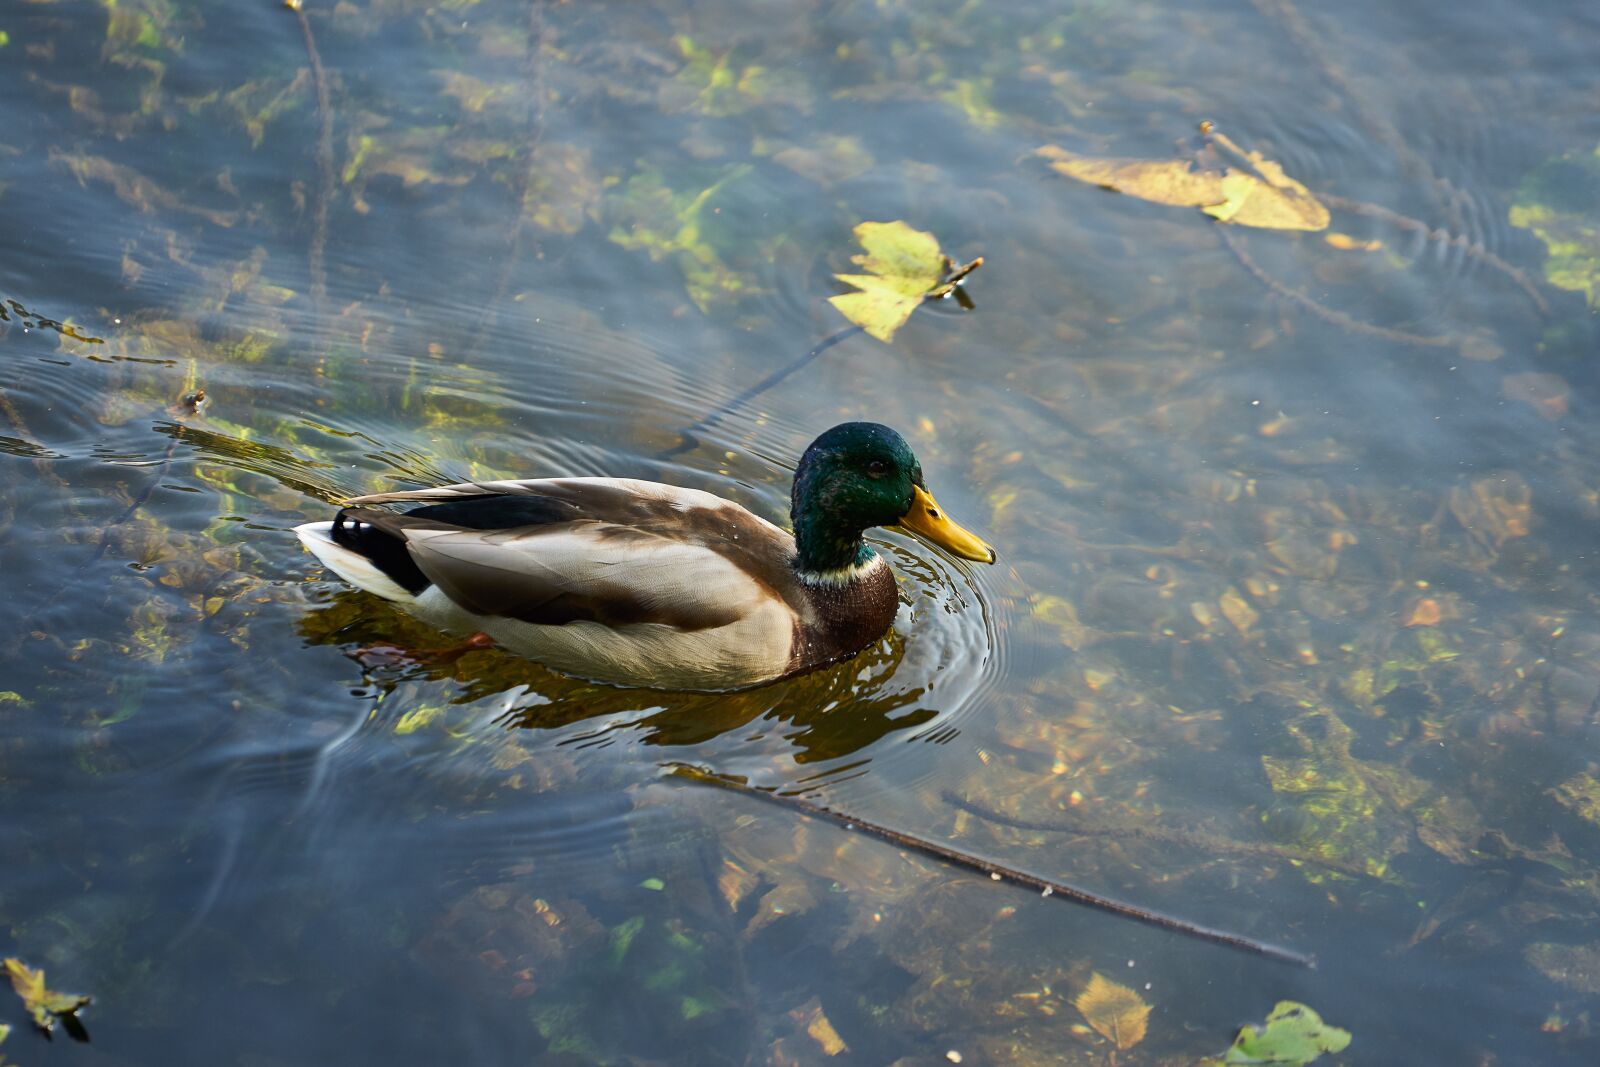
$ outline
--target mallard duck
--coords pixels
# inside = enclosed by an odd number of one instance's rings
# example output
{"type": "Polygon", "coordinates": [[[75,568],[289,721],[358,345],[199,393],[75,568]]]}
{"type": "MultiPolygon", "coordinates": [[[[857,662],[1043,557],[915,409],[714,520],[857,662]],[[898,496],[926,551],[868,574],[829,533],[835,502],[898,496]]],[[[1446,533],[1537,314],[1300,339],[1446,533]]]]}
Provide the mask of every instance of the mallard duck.
{"type": "Polygon", "coordinates": [[[807,448],[797,467],[790,499],[794,536],[733,502],[702,491],[632,479],[570,478],[470,483],[349,499],[334,519],[295,528],[305,546],[339,576],[445,631],[487,634],[503,647],[566,673],[618,684],[672,689],[727,690],[760,684],[851,657],[878,639],[892,623],[899,605],[895,580],[887,563],[862,537],[870,526],[900,526],[964,559],[992,563],[996,554],[983,540],[948,519],[925,487],[920,464],[902,436],[884,425],[852,421],[827,430],[807,448]],[[427,502],[403,513],[373,506],[398,502],[427,502]]]}

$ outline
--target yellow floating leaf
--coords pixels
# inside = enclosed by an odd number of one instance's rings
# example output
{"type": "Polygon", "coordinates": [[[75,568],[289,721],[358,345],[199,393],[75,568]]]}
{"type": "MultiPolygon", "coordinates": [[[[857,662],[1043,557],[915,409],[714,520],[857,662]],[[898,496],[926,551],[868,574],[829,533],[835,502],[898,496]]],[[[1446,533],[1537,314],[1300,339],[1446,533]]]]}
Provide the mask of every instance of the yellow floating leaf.
{"type": "Polygon", "coordinates": [[[1086,987],[1073,1002],[1075,1006],[1093,1029],[1109,1040],[1120,1050],[1131,1048],[1143,1040],[1151,1007],[1132,989],[1114,982],[1095,971],[1086,987]]]}
{"type": "Polygon", "coordinates": [[[1220,174],[1196,168],[1192,163],[1182,160],[1144,160],[1123,158],[1097,159],[1077,155],[1055,146],[1045,145],[1035,153],[1051,160],[1050,168],[1076,180],[1149,201],[1173,206],[1210,207],[1224,204],[1227,199],[1220,174]]]}
{"type": "Polygon", "coordinates": [[[940,291],[970,270],[971,266],[952,274],[950,260],[941,253],[937,239],[930,233],[914,230],[902,221],[862,223],[853,230],[866,252],[852,257],[852,261],[866,270],[866,274],[840,274],[835,276],[860,291],[830,297],[830,301],[844,316],[874,337],[886,343],[927,295],[943,295],[940,291]]]}
{"type": "Polygon", "coordinates": [[[1274,186],[1248,173],[1230,169],[1222,176],[1221,184],[1227,200],[1222,204],[1204,208],[1205,212],[1221,221],[1260,228],[1295,230],[1320,230],[1326,228],[1330,218],[1327,209],[1307,193],[1274,186]]]}
{"type": "Polygon", "coordinates": [[[879,340],[887,342],[921,302],[921,295],[908,296],[877,288],[865,291],[837,295],[830,298],[830,303],[854,324],[862,326],[868,334],[879,340]]]}
{"type": "Polygon", "coordinates": [[[1332,219],[1329,212],[1304,185],[1288,176],[1279,164],[1265,158],[1258,152],[1246,152],[1224,135],[1213,128],[1207,132],[1214,143],[1240,160],[1244,166],[1224,170],[1223,185],[1228,197],[1226,217],[1209,208],[1207,213],[1235,224],[1262,228],[1319,231],[1326,229],[1332,219]]]}
{"type": "Polygon", "coordinates": [[[1316,231],[1326,229],[1332,216],[1304,185],[1289,177],[1278,164],[1254,152],[1245,152],[1222,134],[1208,129],[1212,141],[1238,159],[1241,166],[1206,170],[1190,160],[1093,159],[1048,144],[1035,152],[1050,161],[1051,168],[1068,177],[1152,202],[1175,206],[1198,207],[1222,222],[1261,228],[1316,231]]]}
{"type": "Polygon", "coordinates": [[[74,1013],[91,1001],[88,996],[58,993],[46,988],[44,971],[31,968],[16,958],[5,958],[4,963],[14,990],[23,1001],[37,1026],[46,1031],[53,1030],[58,1016],[74,1013]]]}

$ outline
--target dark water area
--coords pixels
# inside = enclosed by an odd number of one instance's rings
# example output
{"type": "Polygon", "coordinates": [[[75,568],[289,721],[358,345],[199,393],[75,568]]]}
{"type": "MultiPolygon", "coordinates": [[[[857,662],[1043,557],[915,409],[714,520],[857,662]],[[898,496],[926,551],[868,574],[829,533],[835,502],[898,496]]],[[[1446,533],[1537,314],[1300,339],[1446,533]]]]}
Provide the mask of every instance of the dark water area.
{"type": "Polygon", "coordinates": [[[0,7],[0,953],[44,969],[52,988],[92,994],[85,1043],[35,1033],[20,999],[0,999],[10,1064],[1198,1064],[1291,1000],[1352,1036],[1319,1063],[1567,1065],[1600,1058],[1600,382],[1600,10],[1590,3],[936,3],[644,4],[271,0],[61,0],[0,7]],[[852,662],[742,693],[680,694],[590,684],[496,650],[469,651],[325,572],[289,532],[350,496],[474,479],[598,474],[656,479],[722,494],[781,524],[797,455],[825,427],[865,417],[902,430],[945,506],[1000,553],[978,569],[895,532],[872,535],[898,574],[903,607],[893,632],[852,662]],[[848,325],[832,305],[864,221],[906,220],[958,261],[985,258],[956,301],[921,306],[888,344],[854,334],[749,403],[720,405],[848,325]],[[1315,955],[1305,970],[1083,909],[667,773],[681,763],[713,770],[1142,906],[1315,955]],[[1328,213],[1324,227],[1245,226],[1052,170],[1045,146],[1076,157],[1285,175],[1328,213]],[[1087,992],[1123,986],[1120,1030],[1087,992]]]}

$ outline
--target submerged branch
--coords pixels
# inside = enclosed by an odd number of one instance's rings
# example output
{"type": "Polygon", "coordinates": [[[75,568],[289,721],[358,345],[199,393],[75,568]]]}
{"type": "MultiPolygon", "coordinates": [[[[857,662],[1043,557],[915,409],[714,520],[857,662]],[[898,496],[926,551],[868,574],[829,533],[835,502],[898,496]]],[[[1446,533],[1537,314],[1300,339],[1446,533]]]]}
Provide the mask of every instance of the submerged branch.
{"type": "Polygon", "coordinates": [[[847,815],[797,796],[780,794],[683,764],[670,765],[671,774],[685,781],[714,786],[840,825],[848,831],[859,831],[905,849],[933,857],[948,863],[1040,891],[1044,897],[1054,896],[1187,936],[1303,967],[1315,967],[1314,957],[1240,935],[1215,929],[1109,898],[945,845],[847,815]]]}
{"type": "Polygon", "coordinates": [[[989,823],[1025,831],[1057,833],[1089,837],[1103,837],[1121,840],[1135,840],[1186,847],[1209,853],[1269,858],[1286,862],[1316,866],[1346,876],[1370,879],[1375,877],[1359,866],[1268,843],[1241,842],[1211,834],[1185,832],[1158,827],[1123,825],[1091,825],[1081,822],[1036,820],[1012,816],[986,807],[947,790],[941,797],[953,806],[989,823]]]}
{"type": "Polygon", "coordinates": [[[1274,278],[1250,257],[1238,237],[1231,233],[1227,225],[1217,225],[1216,232],[1245,269],[1263,285],[1274,293],[1299,305],[1316,317],[1353,333],[1376,337],[1400,343],[1425,347],[1453,347],[1460,342],[1452,335],[1431,336],[1405,332],[1364,322],[1344,312],[1325,306],[1301,290],[1291,288],[1274,278]]]}
{"type": "Polygon", "coordinates": [[[1318,192],[1317,197],[1328,207],[1373,218],[1402,229],[1423,234],[1426,240],[1457,248],[1467,257],[1476,259],[1505,274],[1520,287],[1542,314],[1548,315],[1550,310],[1548,304],[1526,273],[1462,234],[1455,234],[1379,205],[1318,192]]]}

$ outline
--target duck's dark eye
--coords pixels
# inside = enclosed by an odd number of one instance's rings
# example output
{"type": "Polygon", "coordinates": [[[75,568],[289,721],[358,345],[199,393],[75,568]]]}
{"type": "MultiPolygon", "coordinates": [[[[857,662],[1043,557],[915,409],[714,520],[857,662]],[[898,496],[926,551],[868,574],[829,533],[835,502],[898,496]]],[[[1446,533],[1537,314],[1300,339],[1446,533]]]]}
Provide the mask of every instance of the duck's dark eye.
{"type": "Polygon", "coordinates": [[[882,459],[871,459],[866,465],[866,471],[871,477],[880,478],[889,472],[889,463],[882,459]]]}

